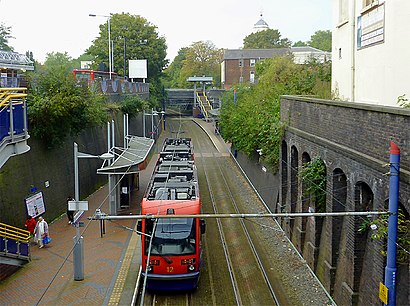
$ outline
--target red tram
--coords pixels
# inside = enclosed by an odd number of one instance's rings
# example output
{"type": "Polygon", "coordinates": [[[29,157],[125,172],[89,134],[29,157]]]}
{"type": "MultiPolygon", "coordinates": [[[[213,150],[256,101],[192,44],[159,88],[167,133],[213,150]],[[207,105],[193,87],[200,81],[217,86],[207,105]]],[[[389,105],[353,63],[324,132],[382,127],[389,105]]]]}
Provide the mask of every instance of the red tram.
{"type": "Polygon", "coordinates": [[[178,290],[188,290],[195,289],[198,285],[202,260],[201,236],[205,231],[205,221],[198,218],[172,218],[176,215],[193,215],[201,213],[200,195],[192,143],[190,138],[167,138],[165,141],[141,204],[141,214],[168,215],[170,218],[146,219],[139,222],[138,229],[142,234],[142,265],[143,277],[147,277],[147,289],[167,291],[178,290]]]}

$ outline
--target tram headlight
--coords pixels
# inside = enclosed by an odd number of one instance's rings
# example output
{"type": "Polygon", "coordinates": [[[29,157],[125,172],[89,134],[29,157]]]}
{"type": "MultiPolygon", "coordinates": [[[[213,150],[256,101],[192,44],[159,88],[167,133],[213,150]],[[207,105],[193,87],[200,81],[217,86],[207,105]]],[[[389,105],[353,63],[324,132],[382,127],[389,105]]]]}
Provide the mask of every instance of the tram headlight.
{"type": "Polygon", "coordinates": [[[148,272],[152,272],[153,271],[153,267],[151,265],[147,265],[146,271],[148,272]]]}
{"type": "Polygon", "coordinates": [[[195,270],[195,266],[193,265],[189,265],[188,268],[188,270],[192,272],[193,271],[195,270]]]}

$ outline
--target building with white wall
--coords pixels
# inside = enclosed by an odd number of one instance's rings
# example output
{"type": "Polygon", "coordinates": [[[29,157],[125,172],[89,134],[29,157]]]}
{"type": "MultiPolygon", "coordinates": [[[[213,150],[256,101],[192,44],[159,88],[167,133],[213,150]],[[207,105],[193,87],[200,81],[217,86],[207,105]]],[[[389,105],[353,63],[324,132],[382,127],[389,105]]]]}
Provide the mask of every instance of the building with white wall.
{"type": "Polygon", "coordinates": [[[410,1],[406,0],[383,1],[371,0],[334,0],[333,13],[334,27],[332,31],[332,89],[338,99],[355,102],[392,106],[397,106],[398,97],[405,94],[406,98],[410,98],[410,82],[409,78],[410,64],[409,55],[410,40],[408,39],[410,31],[410,1]]]}

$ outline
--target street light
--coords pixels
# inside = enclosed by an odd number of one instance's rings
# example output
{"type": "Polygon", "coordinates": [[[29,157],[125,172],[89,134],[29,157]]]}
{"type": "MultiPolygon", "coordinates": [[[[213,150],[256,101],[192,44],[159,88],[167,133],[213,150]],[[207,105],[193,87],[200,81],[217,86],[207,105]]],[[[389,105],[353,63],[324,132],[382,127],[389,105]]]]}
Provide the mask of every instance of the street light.
{"type": "MultiPolygon", "coordinates": [[[[104,160],[108,160],[114,158],[113,154],[109,153],[108,152],[97,156],[84,153],[78,151],[78,145],[74,141],[74,164],[75,186],[75,201],[70,201],[68,204],[69,208],[72,212],[74,210],[80,211],[80,215],[86,210],[88,210],[88,201],[79,201],[79,184],[78,163],[78,159],[83,158],[98,158],[104,160]]],[[[76,236],[73,238],[74,242],[74,251],[73,255],[74,271],[74,280],[84,280],[84,263],[83,238],[80,234],[80,225],[77,217],[77,220],[74,220],[76,229],[76,236]]]]}
{"type": "Polygon", "coordinates": [[[112,61],[111,44],[111,38],[110,21],[111,15],[103,15],[89,14],[90,17],[103,17],[107,18],[108,28],[108,41],[109,65],[109,73],[110,81],[112,78],[112,61]]]}

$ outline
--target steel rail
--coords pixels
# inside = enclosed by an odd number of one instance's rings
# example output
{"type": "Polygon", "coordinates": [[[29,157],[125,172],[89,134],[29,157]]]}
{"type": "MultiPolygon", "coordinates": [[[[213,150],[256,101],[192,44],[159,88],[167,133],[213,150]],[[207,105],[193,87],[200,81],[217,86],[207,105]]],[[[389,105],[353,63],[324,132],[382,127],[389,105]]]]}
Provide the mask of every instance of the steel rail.
{"type": "MultiPolygon", "coordinates": [[[[278,306],[280,305],[279,301],[272,286],[265,268],[264,269],[263,263],[258,253],[243,219],[240,219],[240,223],[242,227],[249,244],[254,255],[256,259],[256,261],[263,276],[267,286],[268,286],[270,293],[273,299],[278,306]]],[[[218,168],[223,179],[227,190],[228,190],[233,206],[236,212],[239,213],[240,211],[227,180],[226,177],[223,172],[220,163],[217,162],[218,168]]]]}
{"type": "MultiPolygon", "coordinates": [[[[221,222],[218,218],[217,221],[217,225],[219,234],[222,244],[224,253],[228,268],[228,270],[236,301],[237,305],[243,305],[240,295],[236,280],[232,262],[230,256],[221,222]]],[[[216,213],[217,211],[216,203],[211,186],[208,173],[206,169],[204,160],[201,158],[201,163],[203,168],[210,196],[214,212],[216,213]]]]}

